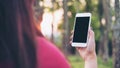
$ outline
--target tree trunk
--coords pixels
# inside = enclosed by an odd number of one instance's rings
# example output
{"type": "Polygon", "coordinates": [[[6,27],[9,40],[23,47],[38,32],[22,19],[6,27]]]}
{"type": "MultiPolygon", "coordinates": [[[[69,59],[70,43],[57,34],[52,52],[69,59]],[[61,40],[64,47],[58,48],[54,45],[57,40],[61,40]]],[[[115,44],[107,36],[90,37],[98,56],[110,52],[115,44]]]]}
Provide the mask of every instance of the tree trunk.
{"type": "MultiPolygon", "coordinates": [[[[100,30],[101,31],[101,39],[100,39],[100,44],[99,47],[101,48],[99,49],[99,54],[103,59],[105,63],[108,61],[108,58],[109,58],[109,53],[108,53],[108,41],[109,41],[109,36],[108,36],[110,32],[110,29],[111,29],[111,23],[112,23],[112,20],[111,20],[111,13],[110,10],[111,8],[110,8],[110,1],[107,0],[98,1],[101,2],[103,6],[103,13],[105,18],[105,24],[103,26],[102,21],[101,21],[101,30],[100,30]]],[[[100,20],[101,20],[101,19],[100,20]]]]}
{"type": "Polygon", "coordinates": [[[55,0],[52,0],[52,9],[51,7],[52,11],[52,15],[53,17],[51,27],[52,29],[51,34],[51,38],[50,39],[52,40],[50,41],[54,43],[54,6],[55,0]]]}
{"type": "Polygon", "coordinates": [[[102,0],[99,0],[98,9],[99,18],[100,24],[100,30],[101,36],[99,42],[99,46],[98,46],[99,48],[98,51],[99,49],[98,54],[101,58],[102,57],[104,52],[103,47],[103,32],[104,28],[101,21],[103,16],[103,9],[102,0]]]}
{"type": "Polygon", "coordinates": [[[113,28],[113,34],[114,40],[115,46],[114,44],[115,47],[114,54],[115,52],[114,57],[114,68],[120,68],[120,1],[119,0],[115,0],[115,12],[116,22],[113,28]]]}
{"type": "Polygon", "coordinates": [[[110,13],[111,10],[110,5],[110,1],[108,0],[102,0],[103,2],[104,16],[105,14],[106,25],[104,33],[104,48],[105,50],[103,58],[105,61],[108,61],[109,55],[108,50],[108,46],[109,36],[108,36],[110,32],[112,20],[110,19],[112,19],[111,16],[111,11],[110,13]]]}
{"type": "Polygon", "coordinates": [[[68,12],[68,9],[67,4],[68,0],[63,0],[63,4],[64,16],[63,14],[64,18],[63,29],[63,41],[62,42],[63,48],[66,54],[69,54],[71,49],[71,47],[69,43],[70,39],[69,41],[70,35],[69,24],[67,12],[68,12]]]}

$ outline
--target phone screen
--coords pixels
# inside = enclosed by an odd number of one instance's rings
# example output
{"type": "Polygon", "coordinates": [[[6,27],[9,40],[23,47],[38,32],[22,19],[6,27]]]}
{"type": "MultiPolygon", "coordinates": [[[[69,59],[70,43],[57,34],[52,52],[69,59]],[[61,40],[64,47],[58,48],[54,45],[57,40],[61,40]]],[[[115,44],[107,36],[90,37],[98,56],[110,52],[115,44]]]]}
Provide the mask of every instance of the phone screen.
{"type": "Polygon", "coordinates": [[[88,30],[89,22],[90,17],[76,17],[74,31],[73,42],[80,43],[86,43],[87,39],[88,30]]]}

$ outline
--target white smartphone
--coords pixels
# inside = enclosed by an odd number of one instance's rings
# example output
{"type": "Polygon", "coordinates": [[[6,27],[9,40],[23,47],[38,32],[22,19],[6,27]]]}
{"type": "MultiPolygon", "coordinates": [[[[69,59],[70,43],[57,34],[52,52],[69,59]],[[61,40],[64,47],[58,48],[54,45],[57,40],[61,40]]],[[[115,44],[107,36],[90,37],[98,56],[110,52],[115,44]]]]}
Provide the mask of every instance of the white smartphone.
{"type": "Polygon", "coordinates": [[[77,13],[75,17],[74,25],[73,29],[74,31],[73,35],[72,46],[75,47],[86,47],[87,46],[88,36],[88,29],[90,28],[91,18],[91,13],[77,13]]]}

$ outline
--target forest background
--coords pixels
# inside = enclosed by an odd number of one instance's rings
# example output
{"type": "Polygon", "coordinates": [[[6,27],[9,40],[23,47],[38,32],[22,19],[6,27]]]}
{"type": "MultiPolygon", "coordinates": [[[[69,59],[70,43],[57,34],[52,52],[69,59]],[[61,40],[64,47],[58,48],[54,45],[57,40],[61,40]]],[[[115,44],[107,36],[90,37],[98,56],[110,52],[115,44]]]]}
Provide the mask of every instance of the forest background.
{"type": "Polygon", "coordinates": [[[96,47],[96,51],[98,59],[98,68],[120,68],[120,0],[36,0],[34,9],[35,8],[36,9],[35,11],[37,15],[43,15],[43,21],[41,25],[41,27],[43,34],[61,50],[66,56],[71,64],[72,68],[80,68],[78,67],[84,68],[84,63],[82,59],[80,57],[75,49],[76,48],[71,47],[69,41],[70,41],[71,31],[72,31],[75,17],[76,12],[77,13],[81,13],[88,12],[92,13],[92,16],[91,25],[95,34],[96,47]]]}

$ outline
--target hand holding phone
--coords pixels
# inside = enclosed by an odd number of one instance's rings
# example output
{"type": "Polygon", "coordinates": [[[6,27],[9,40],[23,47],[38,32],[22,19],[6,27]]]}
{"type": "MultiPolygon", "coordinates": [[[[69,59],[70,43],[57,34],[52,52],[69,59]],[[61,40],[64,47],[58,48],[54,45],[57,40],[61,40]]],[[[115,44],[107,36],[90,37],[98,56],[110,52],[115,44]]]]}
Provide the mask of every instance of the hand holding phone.
{"type": "Polygon", "coordinates": [[[72,44],[73,47],[86,47],[87,46],[88,36],[88,29],[90,28],[91,18],[91,13],[77,13],[75,18],[74,27],[73,37],[72,44]]]}

